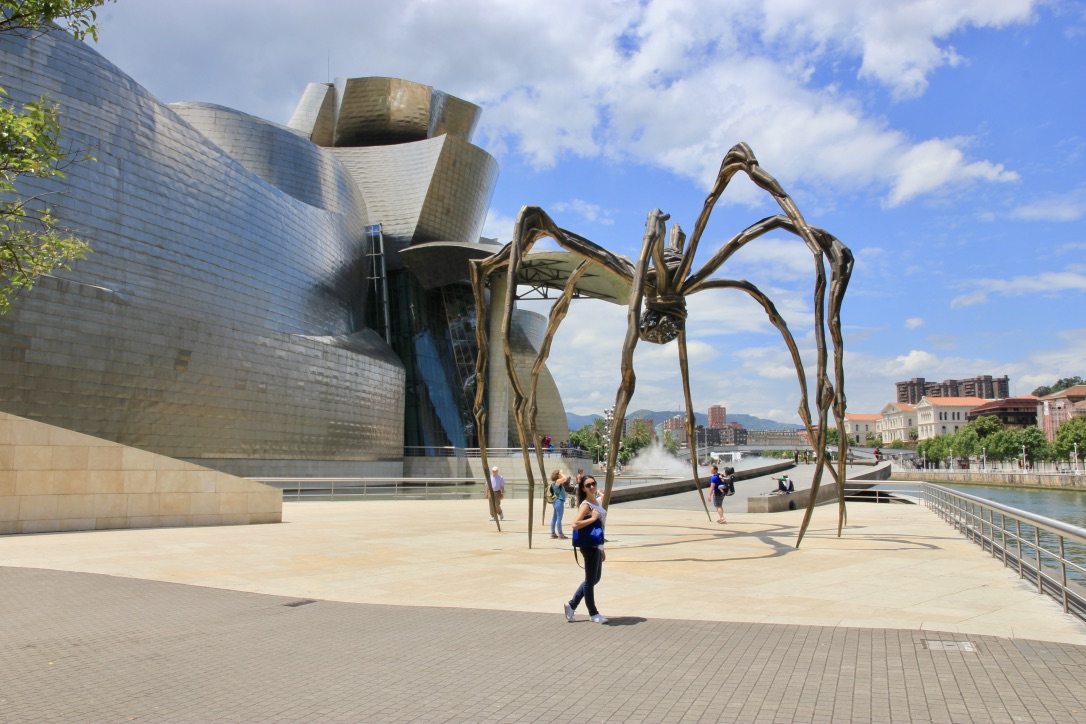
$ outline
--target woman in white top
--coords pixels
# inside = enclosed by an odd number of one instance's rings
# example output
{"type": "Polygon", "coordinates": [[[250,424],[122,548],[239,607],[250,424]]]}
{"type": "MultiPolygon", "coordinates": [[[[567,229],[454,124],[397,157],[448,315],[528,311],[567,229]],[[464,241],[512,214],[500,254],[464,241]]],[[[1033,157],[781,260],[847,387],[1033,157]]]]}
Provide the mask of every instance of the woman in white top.
{"type": "MultiPolygon", "coordinates": [[[[584,559],[585,580],[578,587],[572,599],[564,604],[566,617],[569,622],[574,622],[575,610],[583,598],[586,602],[591,621],[599,623],[608,623],[607,619],[600,614],[595,604],[594,587],[602,577],[602,563],[606,559],[602,544],[596,545],[579,546],[584,559]]],[[[591,528],[598,520],[601,531],[601,538],[607,512],[602,506],[602,502],[598,496],[596,480],[590,475],[586,475],[578,482],[577,495],[579,506],[577,514],[570,527],[575,531],[591,528]]]]}

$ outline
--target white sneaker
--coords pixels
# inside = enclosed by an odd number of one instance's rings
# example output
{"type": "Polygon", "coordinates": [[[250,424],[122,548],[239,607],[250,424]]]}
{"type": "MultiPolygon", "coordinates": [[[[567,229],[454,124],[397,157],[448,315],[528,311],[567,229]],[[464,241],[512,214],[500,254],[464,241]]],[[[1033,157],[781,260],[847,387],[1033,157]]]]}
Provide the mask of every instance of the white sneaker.
{"type": "Polygon", "coordinates": [[[608,619],[604,617],[600,614],[590,615],[589,620],[592,622],[604,624],[608,623],[608,619]]]}
{"type": "Polygon", "coordinates": [[[564,605],[565,614],[568,622],[574,622],[575,618],[575,613],[569,602],[566,602],[564,605]]]}

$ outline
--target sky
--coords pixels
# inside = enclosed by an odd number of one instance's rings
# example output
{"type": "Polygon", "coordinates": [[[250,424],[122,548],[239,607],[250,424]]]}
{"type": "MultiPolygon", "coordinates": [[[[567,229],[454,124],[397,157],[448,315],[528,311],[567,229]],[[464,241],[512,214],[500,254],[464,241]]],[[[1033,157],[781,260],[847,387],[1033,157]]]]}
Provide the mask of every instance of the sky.
{"type": "MultiPolygon", "coordinates": [[[[792,197],[809,223],[831,232],[852,250],[857,260],[842,313],[848,411],[875,414],[895,398],[894,381],[1009,375],[1013,395],[1086,371],[1086,1],[1030,0],[611,0],[306,0],[122,0],[101,9],[99,51],[163,101],[209,101],[286,124],[307,83],[344,77],[393,76],[427,84],[484,108],[474,141],[497,159],[501,170],[483,235],[508,241],[521,205],[541,206],[563,227],[636,260],[649,212],[658,207],[689,233],[728,148],[743,140],[792,197]]],[[[762,311],[740,292],[712,290],[689,297],[688,344],[694,409],[722,403],[732,412],[797,423],[798,385],[786,348],[762,311]]],[[[626,308],[578,299],[558,332],[549,364],[569,412],[600,413],[615,402],[626,308]]],[[[713,276],[752,281],[773,299],[814,368],[812,256],[795,236],[776,232],[746,246],[713,276]]],[[[638,387],[629,409],[678,410],[684,406],[676,345],[639,344],[634,360],[638,387]]],[[[695,270],[733,234],[780,208],[746,179],[737,179],[719,200],[699,247],[695,270]]]]}

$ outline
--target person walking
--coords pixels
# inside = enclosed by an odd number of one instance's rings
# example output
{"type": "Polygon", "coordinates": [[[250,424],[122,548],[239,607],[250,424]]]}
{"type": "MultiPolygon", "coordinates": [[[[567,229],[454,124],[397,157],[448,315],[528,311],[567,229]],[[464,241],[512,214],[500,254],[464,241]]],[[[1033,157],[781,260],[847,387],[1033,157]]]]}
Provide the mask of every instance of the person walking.
{"type": "Polygon", "coordinates": [[[711,467],[710,490],[713,504],[718,513],[718,523],[726,523],[723,510],[723,499],[726,493],[726,484],[719,472],[717,464],[711,467]]]}
{"type": "Polygon", "coordinates": [[[572,509],[577,507],[577,503],[576,496],[572,493],[576,493],[576,486],[579,486],[583,480],[585,474],[583,469],[578,469],[575,477],[571,485],[567,489],[567,493],[569,493],[569,507],[572,509]]]}
{"type": "Polygon", "coordinates": [[[562,530],[562,523],[567,496],[567,487],[570,482],[570,477],[556,468],[551,475],[551,481],[550,492],[553,497],[553,512],[551,526],[551,539],[567,539],[562,530]]]}
{"type": "MultiPolygon", "coordinates": [[[[493,466],[491,469],[490,484],[487,489],[487,493],[494,496],[494,509],[500,518],[500,520],[504,520],[504,515],[501,504],[504,497],[505,479],[500,475],[498,466],[493,466]]],[[[491,520],[494,520],[492,515],[491,520]]]]}
{"type": "Polygon", "coordinates": [[[577,495],[579,506],[577,515],[571,526],[574,532],[573,545],[580,550],[583,557],[585,578],[576,590],[572,599],[564,604],[564,610],[568,622],[575,621],[575,612],[582,599],[586,602],[590,621],[605,624],[609,621],[600,614],[596,606],[594,588],[602,576],[602,565],[605,559],[603,544],[604,525],[607,513],[599,500],[596,480],[590,475],[585,475],[578,484],[577,495]]]}

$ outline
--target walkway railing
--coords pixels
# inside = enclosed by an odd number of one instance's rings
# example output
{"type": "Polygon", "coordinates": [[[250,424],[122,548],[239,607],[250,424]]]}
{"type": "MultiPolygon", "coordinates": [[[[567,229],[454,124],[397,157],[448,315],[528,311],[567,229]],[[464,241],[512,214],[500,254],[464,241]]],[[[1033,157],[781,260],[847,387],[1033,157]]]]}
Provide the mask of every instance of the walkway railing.
{"type": "MultiPolygon", "coordinates": [[[[482,495],[484,489],[477,478],[409,478],[371,477],[364,478],[251,478],[247,479],[281,489],[284,501],[406,500],[462,499],[482,495]]],[[[516,486],[507,485],[509,496],[516,486]]]]}
{"type": "Polygon", "coordinates": [[[1061,603],[1065,612],[1086,620],[1086,529],[937,485],[922,483],[927,506],[961,533],[1008,567],[1016,569],[1020,577],[1036,585],[1038,592],[1050,595],[1061,603]]]}
{"type": "MultiPolygon", "coordinates": [[[[411,478],[379,477],[339,478],[251,477],[246,479],[283,490],[284,501],[407,500],[463,499],[483,496],[484,486],[482,479],[469,477],[453,478],[411,478]]],[[[506,476],[505,498],[513,499],[528,495],[528,479],[506,476]]],[[[615,487],[621,487],[656,482],[671,478],[667,476],[646,474],[632,477],[615,477],[615,487]]],[[[536,480],[536,497],[542,497],[543,486],[549,482],[536,480]]]]}
{"type": "MultiPolygon", "coordinates": [[[[404,457],[447,457],[480,458],[480,448],[461,448],[449,446],[404,446],[404,457]]],[[[581,449],[567,448],[563,449],[555,445],[554,451],[546,450],[543,454],[544,458],[568,458],[584,460],[591,460],[591,455],[589,451],[581,449]]],[[[488,457],[493,458],[521,457],[521,448],[515,448],[487,448],[488,457]]],[[[529,449],[530,456],[535,460],[535,449],[529,449]]]]}

